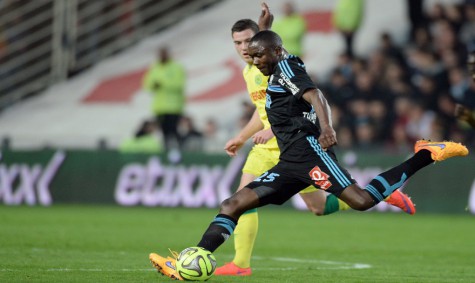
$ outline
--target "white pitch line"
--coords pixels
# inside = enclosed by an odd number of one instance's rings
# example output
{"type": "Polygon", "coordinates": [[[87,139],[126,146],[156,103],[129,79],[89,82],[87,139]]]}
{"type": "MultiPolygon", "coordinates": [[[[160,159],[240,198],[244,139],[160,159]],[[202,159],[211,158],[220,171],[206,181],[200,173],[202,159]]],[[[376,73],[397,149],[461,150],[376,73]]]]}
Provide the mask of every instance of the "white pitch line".
{"type": "Polygon", "coordinates": [[[92,269],[84,268],[75,269],[67,268],[49,268],[51,269],[46,269],[46,271],[51,272],[66,272],[77,271],[96,272],[133,272],[152,271],[156,271],[156,269],[149,268],[143,269],[108,269],[90,268],[92,269]]]}
{"type": "MultiPolygon", "coordinates": [[[[289,262],[298,263],[313,264],[312,269],[325,270],[337,270],[360,269],[365,269],[372,268],[371,264],[342,262],[322,260],[296,258],[278,257],[269,257],[253,256],[253,260],[266,261],[289,262]]],[[[144,272],[157,271],[151,268],[141,269],[132,269],[128,268],[124,269],[112,269],[90,268],[49,268],[47,269],[38,269],[39,272],[45,271],[48,272],[144,272]]],[[[303,268],[295,267],[258,267],[252,269],[259,270],[265,270],[284,271],[304,269],[308,271],[308,267],[303,268]]],[[[18,272],[25,271],[25,269],[18,269],[2,268],[0,272],[18,272]]]]}
{"type": "MultiPolygon", "coordinates": [[[[270,258],[256,256],[252,259],[261,260],[272,260],[282,262],[292,262],[299,263],[314,264],[313,269],[329,269],[333,270],[338,269],[367,269],[373,267],[369,264],[361,263],[356,263],[342,262],[322,260],[310,259],[295,258],[279,257],[268,257],[270,258]]],[[[256,268],[256,270],[265,270],[267,269],[256,268]]]]}
{"type": "MultiPolygon", "coordinates": [[[[156,269],[151,268],[141,269],[110,269],[88,268],[76,268],[78,269],[72,268],[51,268],[47,269],[37,269],[38,272],[44,272],[42,271],[51,272],[104,272],[146,272],[155,271],[156,273],[156,269]]],[[[24,269],[12,269],[8,268],[6,269],[0,269],[0,272],[22,272],[26,270],[24,269]]]]}

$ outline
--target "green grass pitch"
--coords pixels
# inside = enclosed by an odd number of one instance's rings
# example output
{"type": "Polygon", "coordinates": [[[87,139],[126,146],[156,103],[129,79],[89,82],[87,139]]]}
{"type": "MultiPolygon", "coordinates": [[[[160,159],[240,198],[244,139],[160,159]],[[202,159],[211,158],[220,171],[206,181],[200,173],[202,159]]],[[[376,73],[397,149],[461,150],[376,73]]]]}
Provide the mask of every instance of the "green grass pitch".
{"type": "MultiPolygon", "coordinates": [[[[208,282],[377,282],[475,282],[475,217],[468,215],[440,215],[418,214],[414,215],[345,212],[325,217],[316,217],[307,212],[267,207],[259,210],[260,226],[253,259],[253,276],[244,278],[214,277],[208,282]]],[[[34,207],[12,207],[0,206],[0,282],[173,282],[154,271],[148,260],[149,252],[168,253],[168,247],[179,251],[198,242],[204,230],[216,213],[217,209],[179,209],[103,206],[74,206],[34,207]]],[[[219,265],[233,258],[233,240],[229,239],[215,254],[219,265]]]]}

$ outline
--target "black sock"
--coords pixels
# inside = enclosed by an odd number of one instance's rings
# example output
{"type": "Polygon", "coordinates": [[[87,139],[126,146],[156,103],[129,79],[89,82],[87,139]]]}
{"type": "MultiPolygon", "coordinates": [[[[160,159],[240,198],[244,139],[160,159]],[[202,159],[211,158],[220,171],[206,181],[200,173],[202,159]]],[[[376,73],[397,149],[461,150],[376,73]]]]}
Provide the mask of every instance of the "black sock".
{"type": "Polygon", "coordinates": [[[201,247],[213,252],[230,237],[234,230],[237,224],[237,221],[230,217],[226,215],[222,214],[218,214],[211,223],[208,228],[203,235],[201,240],[197,246],[201,247]]]}
{"type": "Polygon", "coordinates": [[[401,187],[406,180],[419,170],[428,165],[432,164],[434,161],[431,157],[431,152],[426,150],[421,150],[412,157],[401,164],[377,176],[367,185],[365,189],[373,198],[376,204],[382,201],[398,188],[401,187]]]}
{"type": "Polygon", "coordinates": [[[431,164],[435,162],[434,161],[431,156],[431,152],[427,150],[423,149],[418,152],[412,157],[404,162],[408,163],[415,171],[414,172],[414,173],[418,171],[418,170],[431,164]]]}

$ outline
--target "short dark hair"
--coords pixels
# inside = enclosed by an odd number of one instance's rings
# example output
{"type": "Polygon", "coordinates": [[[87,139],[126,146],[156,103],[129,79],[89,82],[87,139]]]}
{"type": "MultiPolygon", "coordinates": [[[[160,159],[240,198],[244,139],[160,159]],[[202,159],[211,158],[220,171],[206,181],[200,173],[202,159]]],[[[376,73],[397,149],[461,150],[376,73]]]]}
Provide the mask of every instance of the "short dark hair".
{"type": "Polygon", "coordinates": [[[250,44],[254,42],[259,42],[263,45],[267,47],[282,47],[282,40],[280,36],[276,33],[275,32],[268,30],[264,30],[266,31],[261,31],[255,34],[251,40],[250,44]]]}
{"type": "Polygon", "coordinates": [[[250,19],[241,19],[234,24],[231,29],[232,34],[236,32],[240,32],[246,30],[246,29],[250,29],[254,31],[254,33],[258,33],[259,32],[259,28],[258,24],[254,21],[250,19]]]}

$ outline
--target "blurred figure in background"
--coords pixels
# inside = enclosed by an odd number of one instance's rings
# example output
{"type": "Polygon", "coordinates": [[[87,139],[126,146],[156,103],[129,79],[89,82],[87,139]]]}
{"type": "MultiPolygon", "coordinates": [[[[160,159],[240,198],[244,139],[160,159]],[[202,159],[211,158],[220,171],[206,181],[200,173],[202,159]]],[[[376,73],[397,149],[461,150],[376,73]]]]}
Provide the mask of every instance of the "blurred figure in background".
{"type": "Polygon", "coordinates": [[[344,38],[345,42],[345,51],[350,57],[354,57],[353,42],[354,36],[361,24],[363,18],[364,8],[364,0],[339,0],[336,5],[335,10],[333,14],[333,25],[340,31],[344,38]]]}
{"type": "Polygon", "coordinates": [[[185,92],[186,78],[185,69],[182,65],[171,58],[168,47],[163,47],[158,50],[158,61],[151,65],[144,77],[143,82],[143,88],[153,94],[152,110],[155,115],[158,124],[162,129],[164,137],[166,150],[174,149],[179,147],[177,128],[185,106],[185,92]]]}
{"type": "MultiPolygon", "coordinates": [[[[457,104],[455,110],[455,116],[459,119],[466,122],[473,128],[475,128],[475,113],[473,110],[473,106],[472,109],[462,104],[457,104]]],[[[469,72],[472,79],[472,89],[474,88],[475,82],[475,47],[474,49],[470,51],[467,62],[467,67],[469,72]]],[[[470,95],[474,96],[474,92],[470,95]]]]}
{"type": "Polygon", "coordinates": [[[334,106],[339,106],[337,107],[345,108],[348,103],[355,97],[356,93],[355,89],[350,83],[350,82],[343,74],[339,69],[335,69],[332,73],[328,82],[324,87],[325,93],[328,93],[328,100],[332,102],[334,106]]]}
{"type": "Polygon", "coordinates": [[[475,109],[475,90],[474,85],[472,80],[461,66],[458,68],[454,68],[449,71],[450,87],[450,92],[455,101],[460,104],[470,109],[475,109]]]}
{"type": "Polygon", "coordinates": [[[408,121],[406,127],[406,131],[410,139],[415,140],[424,139],[434,139],[433,135],[434,135],[432,126],[436,118],[435,113],[429,110],[424,107],[422,101],[418,100],[412,100],[407,117],[408,121]]]}
{"type": "Polygon", "coordinates": [[[423,9],[423,4],[424,0],[407,0],[407,12],[410,23],[410,27],[409,38],[412,41],[414,41],[416,37],[416,33],[417,33],[419,29],[423,29],[424,28],[426,24],[426,20],[425,15],[423,9]]]}
{"type": "Polygon", "coordinates": [[[380,50],[383,54],[386,57],[395,61],[399,64],[404,65],[406,64],[401,48],[396,45],[391,35],[387,32],[383,32],[380,36],[380,50]]]}
{"type": "Polygon", "coordinates": [[[289,53],[297,56],[302,57],[303,55],[303,40],[307,29],[305,20],[302,15],[296,12],[295,5],[291,2],[285,2],[283,8],[284,17],[277,19],[273,25],[273,30],[280,35],[283,41],[284,47],[289,53]]]}
{"type": "Polygon", "coordinates": [[[203,131],[203,150],[208,153],[222,153],[223,149],[223,145],[227,142],[227,136],[225,132],[221,130],[216,120],[212,118],[207,118],[203,131]]]}
{"type": "Polygon", "coordinates": [[[467,5],[465,9],[464,8],[466,22],[461,26],[460,32],[460,36],[463,42],[465,42],[470,45],[474,45],[475,47],[475,2],[474,0],[472,4],[467,5]]]}
{"type": "Polygon", "coordinates": [[[420,26],[422,27],[417,27],[414,32],[414,37],[413,41],[409,43],[409,46],[414,46],[412,47],[416,49],[418,48],[428,50],[432,49],[432,36],[430,32],[428,27],[424,27],[420,26]]]}
{"type": "Polygon", "coordinates": [[[193,119],[187,116],[183,116],[180,120],[178,127],[178,131],[180,148],[187,151],[197,151],[202,150],[203,146],[203,135],[200,131],[196,129],[193,119]]]}
{"type": "Polygon", "coordinates": [[[145,120],[141,124],[134,137],[126,139],[121,143],[119,147],[119,151],[123,153],[139,153],[158,154],[163,152],[163,143],[162,139],[163,137],[161,132],[155,121],[145,120]]]}
{"type": "Polygon", "coordinates": [[[251,103],[247,101],[243,101],[242,104],[242,113],[239,122],[239,129],[242,129],[251,119],[253,115],[255,110],[255,106],[251,103]]]}

